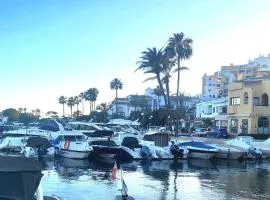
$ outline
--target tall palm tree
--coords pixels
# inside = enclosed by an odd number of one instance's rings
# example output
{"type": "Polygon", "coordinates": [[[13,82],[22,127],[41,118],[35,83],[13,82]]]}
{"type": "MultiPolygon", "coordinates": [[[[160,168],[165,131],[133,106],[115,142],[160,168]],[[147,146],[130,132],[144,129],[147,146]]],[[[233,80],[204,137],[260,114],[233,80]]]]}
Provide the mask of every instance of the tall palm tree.
{"type": "Polygon", "coordinates": [[[82,105],[82,114],[84,114],[84,104],[85,96],[85,92],[81,92],[79,95],[80,101],[82,105]]]}
{"type": "Polygon", "coordinates": [[[97,97],[99,93],[99,92],[97,88],[92,88],[88,89],[85,93],[85,100],[88,101],[89,101],[90,105],[89,103],[90,107],[90,113],[94,110],[94,106],[96,99],[97,101],[97,97]]]}
{"type": "Polygon", "coordinates": [[[106,120],[106,116],[107,112],[109,109],[110,108],[110,104],[108,104],[105,102],[106,103],[102,103],[97,106],[96,109],[97,110],[103,113],[103,121],[105,124],[106,120]]]}
{"type": "Polygon", "coordinates": [[[176,58],[177,62],[177,70],[176,68],[177,76],[177,93],[176,91],[177,97],[177,109],[179,105],[179,93],[180,75],[180,71],[189,69],[186,67],[181,67],[180,65],[180,61],[186,60],[190,58],[192,56],[193,52],[192,46],[193,42],[193,40],[189,38],[185,37],[184,38],[184,33],[180,32],[182,33],[176,33],[171,37],[169,38],[169,42],[167,47],[167,51],[170,56],[176,58]]]}
{"type": "Polygon", "coordinates": [[[161,86],[157,86],[154,90],[155,91],[153,91],[156,96],[157,96],[158,100],[158,110],[160,107],[160,96],[162,96],[162,91],[160,87],[161,86]]]}
{"type": "Polygon", "coordinates": [[[150,49],[151,48],[147,48],[147,50],[142,52],[142,56],[139,58],[142,59],[138,62],[139,66],[136,70],[143,70],[145,74],[152,74],[155,76],[146,79],[144,82],[151,80],[155,80],[156,79],[164,97],[166,108],[168,105],[167,98],[165,94],[165,92],[162,81],[163,65],[164,61],[164,57],[165,55],[163,49],[157,50],[155,46],[154,48],[150,49]]]}
{"type": "Polygon", "coordinates": [[[92,88],[92,96],[91,100],[93,104],[92,107],[94,111],[95,109],[95,103],[97,99],[97,97],[99,93],[98,89],[96,88],[92,88]]]}
{"type": "Polygon", "coordinates": [[[78,96],[75,96],[74,99],[74,103],[77,107],[77,114],[79,110],[78,107],[81,100],[78,96]]]}
{"type": "Polygon", "coordinates": [[[62,104],[63,108],[63,118],[65,115],[65,111],[64,106],[67,102],[67,98],[63,96],[60,96],[58,100],[59,104],[62,104]]]}
{"type": "Polygon", "coordinates": [[[69,106],[71,110],[71,119],[72,117],[72,109],[75,104],[74,101],[74,97],[70,97],[69,99],[68,97],[67,104],[69,106]]]}
{"type": "MultiPolygon", "coordinates": [[[[180,75],[180,71],[185,70],[189,69],[188,68],[180,66],[180,61],[186,60],[190,58],[192,55],[193,51],[192,47],[193,41],[192,39],[186,37],[185,39],[184,34],[184,33],[180,32],[182,33],[177,33],[172,36],[174,37],[171,37],[170,36],[168,45],[166,49],[168,54],[171,58],[175,58],[177,61],[177,70],[176,68],[177,76],[177,90],[176,95],[177,93],[176,105],[177,110],[179,107],[179,93],[180,75]]],[[[176,129],[175,133],[177,136],[178,132],[178,117],[177,115],[176,125],[176,129]]]]}
{"type": "Polygon", "coordinates": [[[116,115],[118,118],[118,90],[121,90],[123,88],[123,84],[120,79],[116,78],[114,79],[110,82],[110,87],[111,89],[116,91],[116,96],[115,100],[116,104],[116,115]]]}

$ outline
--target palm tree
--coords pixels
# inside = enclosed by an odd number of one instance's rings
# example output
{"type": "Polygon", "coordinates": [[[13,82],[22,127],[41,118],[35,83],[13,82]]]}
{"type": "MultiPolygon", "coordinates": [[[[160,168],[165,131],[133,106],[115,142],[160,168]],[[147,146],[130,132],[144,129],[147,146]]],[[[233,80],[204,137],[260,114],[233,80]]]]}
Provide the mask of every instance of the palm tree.
{"type": "Polygon", "coordinates": [[[78,107],[81,100],[78,96],[75,96],[74,99],[74,103],[77,107],[77,113],[79,111],[78,107]]]}
{"type": "Polygon", "coordinates": [[[81,92],[79,95],[80,101],[82,105],[82,114],[84,114],[84,104],[85,96],[85,92],[81,92]]]}
{"type": "Polygon", "coordinates": [[[158,110],[160,107],[160,96],[162,96],[162,91],[158,85],[154,90],[155,91],[153,91],[156,96],[157,96],[158,100],[158,110]]]}
{"type": "Polygon", "coordinates": [[[106,120],[106,116],[107,112],[109,109],[111,105],[106,103],[107,102],[103,103],[102,103],[96,107],[96,111],[97,110],[103,113],[103,121],[105,124],[106,120]]]}
{"type": "Polygon", "coordinates": [[[67,98],[63,96],[60,96],[58,100],[59,104],[62,104],[63,108],[63,118],[65,115],[64,106],[67,102],[67,98]]]}
{"type": "MultiPolygon", "coordinates": [[[[168,45],[166,49],[167,50],[167,54],[172,58],[175,58],[177,61],[177,69],[175,70],[177,73],[177,90],[176,94],[177,96],[176,105],[176,109],[178,109],[179,105],[179,93],[180,75],[180,71],[189,69],[186,67],[181,67],[180,65],[180,61],[186,60],[190,58],[192,55],[193,51],[192,46],[193,40],[189,38],[185,38],[184,35],[184,33],[180,32],[182,33],[177,33],[172,36],[174,37],[171,37],[170,36],[168,45]]],[[[176,131],[175,133],[177,136],[178,132],[178,118],[177,116],[176,125],[176,131]]]]}
{"type": "Polygon", "coordinates": [[[121,90],[123,88],[123,84],[120,79],[116,78],[114,79],[110,82],[110,87],[113,91],[113,88],[116,92],[116,96],[115,100],[116,104],[116,115],[118,118],[118,104],[117,106],[118,102],[118,90],[121,90]]]}
{"type": "Polygon", "coordinates": [[[98,89],[96,88],[92,88],[92,96],[91,100],[93,104],[92,107],[94,111],[95,109],[95,103],[97,99],[97,97],[99,93],[98,89]]]}
{"type": "Polygon", "coordinates": [[[184,35],[184,33],[180,32],[182,33],[175,33],[172,38],[171,36],[169,39],[168,48],[167,46],[167,51],[170,56],[171,57],[176,58],[177,62],[177,69],[175,70],[177,73],[177,93],[176,91],[177,97],[177,109],[179,105],[179,93],[180,75],[180,71],[189,69],[186,67],[181,67],[180,65],[180,61],[186,60],[190,58],[192,55],[193,51],[192,46],[193,40],[189,38],[185,38],[184,35]]]}
{"type": "Polygon", "coordinates": [[[72,117],[72,109],[75,104],[74,101],[74,97],[70,97],[69,99],[68,97],[67,104],[69,106],[71,110],[71,119],[72,117]]]}
{"type": "Polygon", "coordinates": [[[142,52],[142,56],[139,58],[142,59],[138,62],[139,66],[136,70],[143,70],[145,74],[154,74],[154,76],[146,79],[144,82],[151,80],[155,80],[156,79],[161,90],[165,101],[165,105],[167,108],[168,104],[167,99],[165,93],[162,81],[163,65],[164,61],[164,57],[165,55],[163,49],[157,50],[155,46],[154,48],[150,49],[151,48],[147,48],[147,50],[142,52]]]}
{"type": "Polygon", "coordinates": [[[94,110],[94,106],[95,102],[97,99],[98,93],[99,93],[98,89],[95,88],[92,88],[88,89],[85,93],[85,100],[90,102],[90,113],[94,110]]]}

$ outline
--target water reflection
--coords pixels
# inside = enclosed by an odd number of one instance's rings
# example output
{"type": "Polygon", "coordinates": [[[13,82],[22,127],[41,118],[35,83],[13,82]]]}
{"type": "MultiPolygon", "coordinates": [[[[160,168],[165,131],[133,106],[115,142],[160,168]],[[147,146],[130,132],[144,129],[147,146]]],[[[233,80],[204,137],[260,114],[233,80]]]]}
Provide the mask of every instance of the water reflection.
{"type": "MultiPolygon", "coordinates": [[[[270,186],[270,165],[270,161],[257,162],[253,161],[247,161],[243,162],[235,161],[213,160],[201,160],[189,159],[191,160],[169,161],[163,161],[122,163],[117,166],[123,168],[123,175],[128,186],[129,192],[135,199],[163,199],[161,200],[172,199],[251,199],[270,199],[270,193],[268,189],[270,186]]],[[[53,161],[53,168],[49,168],[51,163],[45,165],[44,176],[41,181],[44,187],[44,191],[49,195],[53,194],[61,197],[64,199],[73,199],[74,194],[79,199],[112,199],[119,194],[120,182],[119,178],[120,172],[117,180],[111,180],[111,170],[114,164],[113,162],[81,160],[75,160],[62,158],[53,161]]]]}

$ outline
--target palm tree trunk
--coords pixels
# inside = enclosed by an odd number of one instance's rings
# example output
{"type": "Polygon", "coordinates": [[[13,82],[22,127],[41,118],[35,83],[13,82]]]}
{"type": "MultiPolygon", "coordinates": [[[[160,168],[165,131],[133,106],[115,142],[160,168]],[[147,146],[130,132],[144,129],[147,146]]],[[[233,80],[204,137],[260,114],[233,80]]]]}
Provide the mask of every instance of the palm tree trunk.
{"type": "Polygon", "coordinates": [[[63,106],[63,117],[65,117],[64,107],[64,103],[63,106]]]}
{"type": "Polygon", "coordinates": [[[82,104],[82,113],[84,116],[84,100],[82,98],[81,102],[82,104]]]}
{"type": "Polygon", "coordinates": [[[77,115],[78,113],[78,108],[79,104],[77,104],[77,115]]]}
{"type": "Polygon", "coordinates": [[[166,81],[165,85],[166,84],[167,101],[168,106],[170,109],[170,99],[169,86],[169,81],[166,81]]]}
{"type": "MultiPolygon", "coordinates": [[[[180,58],[178,55],[177,62],[178,66],[177,79],[177,99],[176,110],[178,110],[179,106],[179,92],[180,76],[180,58]]],[[[176,121],[175,134],[177,137],[179,126],[178,112],[176,112],[176,121]]]]}
{"type": "Polygon", "coordinates": [[[116,118],[118,118],[118,97],[117,88],[116,91],[116,118]]]}
{"type": "Polygon", "coordinates": [[[177,70],[178,68],[177,75],[177,108],[178,110],[179,102],[179,91],[180,77],[180,58],[178,55],[178,62],[177,60],[178,66],[177,70]]]}
{"type": "Polygon", "coordinates": [[[71,109],[71,119],[72,117],[72,106],[70,107],[71,109]]]}
{"type": "Polygon", "coordinates": [[[157,80],[160,88],[162,92],[163,98],[164,96],[165,106],[168,107],[167,99],[165,94],[163,85],[162,84],[161,79],[159,75],[157,75],[157,80]]]}
{"type": "Polygon", "coordinates": [[[91,101],[89,101],[89,116],[91,113],[91,101]]]}

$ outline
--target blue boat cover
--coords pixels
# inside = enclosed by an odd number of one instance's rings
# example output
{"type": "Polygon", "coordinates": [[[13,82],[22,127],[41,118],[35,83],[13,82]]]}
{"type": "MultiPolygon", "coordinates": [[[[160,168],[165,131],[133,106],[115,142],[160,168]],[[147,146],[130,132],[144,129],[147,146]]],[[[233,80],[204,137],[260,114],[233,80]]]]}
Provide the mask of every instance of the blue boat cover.
{"type": "Polygon", "coordinates": [[[215,149],[217,148],[207,145],[206,145],[202,142],[194,142],[190,141],[192,142],[186,142],[180,143],[177,145],[184,146],[190,146],[198,148],[207,149],[215,149]]]}

